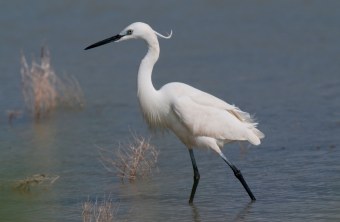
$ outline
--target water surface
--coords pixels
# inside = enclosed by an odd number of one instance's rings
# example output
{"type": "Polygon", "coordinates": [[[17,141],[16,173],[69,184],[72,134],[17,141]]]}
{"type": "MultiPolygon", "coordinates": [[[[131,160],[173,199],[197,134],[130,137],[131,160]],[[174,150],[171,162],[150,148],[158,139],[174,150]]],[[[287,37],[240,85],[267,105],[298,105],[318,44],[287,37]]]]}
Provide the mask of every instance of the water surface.
{"type": "Polygon", "coordinates": [[[340,3],[336,1],[190,1],[185,3],[181,1],[156,3],[152,1],[137,2],[125,0],[121,2],[103,1],[60,1],[56,2],[36,1],[24,4],[18,1],[9,1],[2,4],[0,16],[1,31],[0,92],[0,221],[81,221],[82,203],[88,199],[93,200],[109,197],[119,204],[118,216],[120,220],[139,221],[339,221],[340,193],[339,140],[340,130],[340,65],[339,61],[340,41],[340,15],[338,11],[340,3]],[[201,176],[194,207],[187,204],[192,182],[192,169],[187,149],[171,134],[153,135],[151,141],[161,150],[157,170],[150,179],[132,184],[121,184],[119,179],[105,170],[99,160],[98,146],[115,150],[118,142],[129,140],[131,130],[147,137],[151,135],[140,114],[136,96],[136,75],[139,63],[146,50],[143,41],[134,41],[108,45],[89,51],[82,50],[88,45],[118,33],[133,21],[144,21],[149,23],[158,31],[165,34],[172,29],[174,33],[171,40],[160,40],[161,48],[160,60],[155,67],[153,79],[156,88],[170,81],[181,81],[211,93],[255,115],[260,123],[259,128],[267,135],[260,146],[241,149],[235,144],[226,146],[224,152],[242,171],[258,201],[251,203],[247,195],[231,171],[213,151],[199,150],[195,152],[201,176]],[[25,110],[20,87],[20,52],[24,52],[29,59],[32,54],[38,56],[40,48],[44,43],[49,47],[52,57],[52,64],[57,72],[75,75],[84,91],[86,106],[81,110],[59,109],[48,118],[38,122],[33,121],[29,113],[25,110]],[[61,176],[53,185],[45,189],[36,188],[26,195],[12,189],[14,181],[39,173],[61,176]],[[25,114],[10,125],[7,121],[7,110],[22,110],[25,114]]]}

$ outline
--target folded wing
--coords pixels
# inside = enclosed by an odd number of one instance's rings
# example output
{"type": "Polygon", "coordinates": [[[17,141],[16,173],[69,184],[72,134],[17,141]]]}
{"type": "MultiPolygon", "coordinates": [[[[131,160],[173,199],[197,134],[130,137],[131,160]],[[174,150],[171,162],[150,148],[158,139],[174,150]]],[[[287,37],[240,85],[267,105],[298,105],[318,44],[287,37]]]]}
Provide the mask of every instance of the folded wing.
{"type": "Polygon", "coordinates": [[[204,92],[198,94],[200,95],[182,96],[176,98],[172,106],[173,111],[184,126],[195,136],[206,136],[215,138],[221,140],[246,140],[255,145],[260,145],[260,140],[265,135],[256,128],[257,123],[254,122],[248,113],[242,111],[236,107],[204,92]]]}

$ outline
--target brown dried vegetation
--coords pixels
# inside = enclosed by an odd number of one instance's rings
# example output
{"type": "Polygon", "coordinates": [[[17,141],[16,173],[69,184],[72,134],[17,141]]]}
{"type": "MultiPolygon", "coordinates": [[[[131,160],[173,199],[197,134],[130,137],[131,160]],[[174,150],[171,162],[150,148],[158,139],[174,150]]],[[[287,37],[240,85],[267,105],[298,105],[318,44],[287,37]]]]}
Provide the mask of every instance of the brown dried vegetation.
{"type": "Polygon", "coordinates": [[[111,199],[105,199],[100,202],[97,200],[94,202],[89,201],[84,202],[82,206],[83,210],[82,214],[83,218],[83,222],[93,222],[91,221],[98,222],[110,222],[115,221],[115,217],[117,214],[118,208],[118,204],[114,204],[111,199]]]}
{"type": "Polygon", "coordinates": [[[56,74],[51,65],[51,60],[49,51],[46,47],[42,47],[41,51],[40,64],[33,60],[31,66],[29,66],[24,55],[22,55],[21,60],[22,68],[21,66],[22,91],[27,108],[32,112],[35,119],[39,119],[49,114],[59,105],[64,105],[68,107],[82,107],[84,103],[82,91],[76,79],[73,77],[66,76],[62,78],[56,74]]]}
{"type": "Polygon", "coordinates": [[[51,176],[44,174],[36,174],[21,180],[16,181],[16,182],[13,188],[14,190],[19,192],[22,193],[30,193],[32,188],[36,186],[43,187],[45,188],[50,186],[60,177],[58,176],[51,176]]]}
{"type": "Polygon", "coordinates": [[[108,171],[112,172],[116,172],[118,177],[121,178],[122,182],[127,181],[132,182],[138,179],[142,179],[146,178],[151,174],[152,170],[156,165],[158,157],[159,152],[154,146],[149,143],[149,139],[146,139],[140,136],[132,135],[132,142],[125,144],[120,144],[117,150],[113,152],[108,150],[100,149],[100,154],[101,160],[104,166],[108,171]]]}

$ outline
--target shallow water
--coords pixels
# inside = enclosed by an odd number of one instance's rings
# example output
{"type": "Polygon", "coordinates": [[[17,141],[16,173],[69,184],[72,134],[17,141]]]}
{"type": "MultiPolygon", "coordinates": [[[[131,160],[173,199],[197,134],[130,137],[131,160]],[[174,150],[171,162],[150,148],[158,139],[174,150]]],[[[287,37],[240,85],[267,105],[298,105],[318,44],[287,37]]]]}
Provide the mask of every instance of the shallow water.
{"type": "Polygon", "coordinates": [[[16,1],[9,1],[2,4],[0,16],[1,31],[0,90],[0,221],[82,221],[82,203],[89,199],[94,200],[109,197],[118,204],[118,219],[127,221],[340,221],[340,168],[339,164],[340,130],[340,65],[339,61],[340,41],[340,18],[338,1],[255,1],[248,2],[230,1],[215,1],[163,2],[145,1],[138,3],[126,0],[121,2],[103,1],[58,1],[53,3],[45,1],[31,1],[29,5],[16,1]],[[150,23],[158,32],[167,33],[172,29],[174,33],[172,40],[161,40],[161,57],[154,70],[153,80],[157,88],[170,81],[185,82],[237,105],[242,109],[255,114],[266,137],[258,148],[246,146],[241,150],[237,144],[226,146],[224,152],[242,171],[258,201],[251,203],[247,195],[231,171],[218,156],[211,151],[199,150],[195,152],[201,176],[193,207],[187,204],[192,182],[192,170],[189,155],[184,146],[171,134],[152,135],[152,142],[161,150],[157,170],[150,179],[132,184],[121,184],[119,179],[105,170],[99,160],[98,147],[115,148],[118,142],[129,140],[131,130],[147,137],[151,135],[141,117],[136,97],[136,75],[139,62],[146,50],[143,42],[135,41],[113,44],[90,51],[82,51],[85,46],[120,32],[125,26],[134,21],[144,21],[150,23]],[[57,110],[50,117],[39,122],[34,122],[24,107],[20,86],[20,51],[24,52],[29,59],[32,54],[38,56],[42,44],[49,46],[52,57],[52,64],[57,72],[74,75],[78,80],[85,94],[86,104],[83,110],[57,110]],[[13,190],[14,181],[39,173],[61,176],[53,185],[42,189],[38,187],[25,194],[13,190]],[[10,125],[7,120],[7,110],[23,110],[24,114],[10,125]]]}

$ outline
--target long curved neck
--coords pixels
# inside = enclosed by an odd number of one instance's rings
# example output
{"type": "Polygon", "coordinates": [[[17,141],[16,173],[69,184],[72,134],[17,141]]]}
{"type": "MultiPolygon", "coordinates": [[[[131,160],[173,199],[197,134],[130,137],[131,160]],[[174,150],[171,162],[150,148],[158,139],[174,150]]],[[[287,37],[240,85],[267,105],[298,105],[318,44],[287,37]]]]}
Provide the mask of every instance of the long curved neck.
{"type": "Polygon", "coordinates": [[[155,89],[152,83],[152,72],[154,65],[157,61],[159,57],[159,51],[160,53],[159,44],[156,36],[152,37],[154,38],[150,38],[146,41],[148,45],[148,51],[147,53],[141,62],[138,73],[138,97],[140,105],[144,118],[150,127],[153,128],[163,127],[164,125],[161,117],[163,114],[165,107],[161,105],[162,103],[160,102],[162,99],[161,93],[155,89]]]}
{"type": "Polygon", "coordinates": [[[154,95],[157,91],[154,87],[152,83],[152,73],[154,65],[157,61],[159,57],[160,47],[159,49],[159,44],[157,38],[158,37],[155,37],[145,42],[148,44],[148,51],[144,58],[142,60],[139,68],[138,75],[138,97],[146,97],[154,95]]]}

